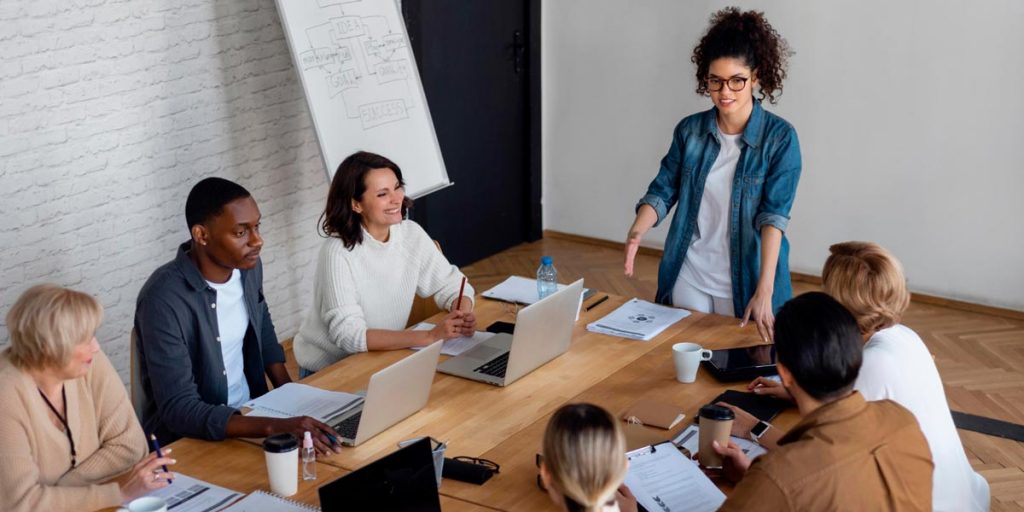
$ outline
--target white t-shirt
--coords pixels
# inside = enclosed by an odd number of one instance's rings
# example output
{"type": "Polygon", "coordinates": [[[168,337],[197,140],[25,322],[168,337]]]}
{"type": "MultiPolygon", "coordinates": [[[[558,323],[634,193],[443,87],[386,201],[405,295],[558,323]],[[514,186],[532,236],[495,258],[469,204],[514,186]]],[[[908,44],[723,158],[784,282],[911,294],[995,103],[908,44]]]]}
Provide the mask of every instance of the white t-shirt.
{"type": "Polygon", "coordinates": [[[954,425],[941,380],[931,354],[922,340],[914,331],[900,324],[879,331],[870,338],[864,349],[862,367],[854,387],[868,400],[891,399],[909,410],[915,415],[931,450],[934,465],[933,482],[933,509],[937,511],[988,511],[989,493],[987,482],[971,468],[954,425]]]}
{"type": "Polygon", "coordinates": [[[220,344],[228,385],[228,406],[237,407],[250,399],[250,392],[244,372],[243,343],[249,323],[249,318],[244,299],[244,293],[239,269],[234,269],[228,281],[221,284],[206,281],[216,292],[216,310],[219,336],[217,340],[220,344]]]}
{"type": "Polygon", "coordinates": [[[718,129],[718,137],[721,147],[708,175],[701,198],[695,230],[685,257],[677,280],[684,279],[698,289],[714,297],[727,299],[732,297],[732,284],[730,258],[729,225],[733,181],[741,150],[739,144],[740,134],[731,135],[725,134],[718,129]]]}

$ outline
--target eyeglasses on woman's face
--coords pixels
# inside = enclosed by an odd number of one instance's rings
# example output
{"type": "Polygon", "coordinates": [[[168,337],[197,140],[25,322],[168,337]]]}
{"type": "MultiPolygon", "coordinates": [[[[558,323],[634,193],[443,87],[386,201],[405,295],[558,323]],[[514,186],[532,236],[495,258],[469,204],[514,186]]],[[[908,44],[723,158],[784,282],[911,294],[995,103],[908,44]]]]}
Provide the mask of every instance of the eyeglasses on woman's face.
{"type": "Polygon", "coordinates": [[[717,77],[710,77],[706,79],[707,88],[709,92],[718,92],[722,91],[723,87],[727,85],[730,90],[736,92],[742,91],[745,87],[747,82],[749,81],[749,77],[734,76],[728,79],[724,79],[717,77]]]}

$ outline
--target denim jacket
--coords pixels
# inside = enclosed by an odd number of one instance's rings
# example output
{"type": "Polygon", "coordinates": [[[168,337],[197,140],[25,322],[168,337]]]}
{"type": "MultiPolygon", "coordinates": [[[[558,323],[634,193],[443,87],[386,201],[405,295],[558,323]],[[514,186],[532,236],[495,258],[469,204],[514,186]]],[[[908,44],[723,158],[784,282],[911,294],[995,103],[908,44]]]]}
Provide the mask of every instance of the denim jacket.
{"type": "MultiPolygon", "coordinates": [[[[134,327],[138,340],[136,348],[142,379],[143,401],[142,423],[146,433],[155,433],[162,445],[182,437],[219,440],[225,439],[228,419],[239,411],[226,404],[228,396],[226,372],[221,351],[216,312],[216,291],[210,287],[188,255],[192,241],[181,244],[174,260],[158,268],[144,285],[138,296],[134,327]]],[[[279,344],[263,292],[262,262],[253,269],[241,271],[243,298],[249,317],[249,325],[243,341],[244,374],[253,399],[268,392],[265,370],[268,364],[285,362],[284,352],[279,344]]]]}
{"type": "MultiPolygon", "coordinates": [[[[755,101],[751,115],[740,139],[741,152],[734,177],[729,218],[730,258],[734,311],[741,317],[756,289],[760,267],[760,230],[765,225],[775,226],[785,234],[801,171],[801,158],[796,131],[787,121],[763,109],[759,101],[755,101]]],[[[671,223],[658,275],[656,302],[671,305],[673,288],[692,239],[705,182],[720,150],[717,125],[717,108],[685,117],[675,128],[670,149],[661,162],[660,170],[636,208],[646,203],[656,210],[659,225],[674,205],[679,204],[671,223]]],[[[789,243],[783,234],[775,277],[772,307],[776,312],[792,295],[788,261],[789,243]]]]}

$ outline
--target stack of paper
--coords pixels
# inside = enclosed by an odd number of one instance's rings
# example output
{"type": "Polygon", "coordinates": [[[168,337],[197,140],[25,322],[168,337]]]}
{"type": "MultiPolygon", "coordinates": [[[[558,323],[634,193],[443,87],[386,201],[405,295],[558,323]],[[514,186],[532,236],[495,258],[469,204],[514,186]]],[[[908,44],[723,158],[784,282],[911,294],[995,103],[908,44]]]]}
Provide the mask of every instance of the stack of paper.
{"type": "Polygon", "coordinates": [[[595,322],[588,324],[587,331],[640,340],[649,341],[670,326],[691,314],[685,310],[656,304],[633,298],[609,314],[595,322]]]}
{"type": "Polygon", "coordinates": [[[253,409],[247,414],[253,416],[283,418],[302,416],[309,416],[325,423],[363,402],[363,397],[349,393],[329,391],[303,384],[295,383],[288,383],[258,398],[245,403],[244,406],[253,409]]]}
{"type": "Polygon", "coordinates": [[[699,468],[696,464],[685,458],[671,442],[660,444],[639,449],[628,453],[629,465],[625,483],[636,497],[638,502],[650,511],[667,512],[687,511],[700,512],[717,510],[725,500],[725,496],[699,468]]]}
{"type": "MultiPolygon", "coordinates": [[[[537,290],[537,284],[535,279],[528,278],[517,276],[510,276],[506,280],[494,287],[482,293],[483,297],[500,301],[530,305],[539,301],[539,296],[537,290]]],[[[584,288],[582,296],[584,300],[594,293],[592,289],[584,288]]],[[[558,283],[557,288],[559,290],[564,289],[567,285],[558,283]]]]}

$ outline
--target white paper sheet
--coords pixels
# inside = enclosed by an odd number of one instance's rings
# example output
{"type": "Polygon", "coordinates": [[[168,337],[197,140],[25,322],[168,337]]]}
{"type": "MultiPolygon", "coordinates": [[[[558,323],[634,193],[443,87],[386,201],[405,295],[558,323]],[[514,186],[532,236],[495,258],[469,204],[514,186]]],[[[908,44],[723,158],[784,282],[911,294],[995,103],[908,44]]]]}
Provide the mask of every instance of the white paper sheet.
{"type": "Polygon", "coordinates": [[[242,496],[240,493],[199,480],[187,476],[176,472],[173,483],[167,487],[153,491],[147,495],[161,498],[167,503],[168,509],[177,512],[213,512],[222,510],[242,496]]]}
{"type": "Polygon", "coordinates": [[[242,406],[253,409],[247,414],[251,416],[284,418],[299,416],[309,416],[323,422],[336,417],[353,407],[362,403],[363,398],[357,395],[341,392],[329,391],[304,384],[296,383],[288,383],[258,398],[251,400],[242,406]]]}
{"type": "MultiPolygon", "coordinates": [[[[476,331],[472,337],[460,337],[447,340],[442,344],[441,354],[452,356],[457,356],[473,348],[482,342],[494,336],[494,333],[480,331],[476,331]]],[[[422,322],[411,328],[411,330],[422,331],[433,329],[436,325],[426,322],[422,322]]],[[[420,350],[426,346],[418,346],[416,347],[409,347],[413,350],[420,350]]]]}
{"type": "Polygon", "coordinates": [[[725,496],[699,468],[696,464],[686,458],[669,441],[652,447],[646,447],[628,453],[629,467],[625,482],[640,503],[650,512],[711,512],[717,510],[725,500],[725,496]]]}
{"type": "Polygon", "coordinates": [[[655,337],[670,326],[690,315],[690,312],[682,309],[665,306],[633,298],[609,314],[595,322],[588,324],[587,331],[639,340],[648,341],[655,337]]]}
{"type": "Polygon", "coordinates": [[[259,490],[257,490],[236,503],[229,509],[224,512],[296,512],[319,511],[319,508],[301,503],[259,490]]]}

